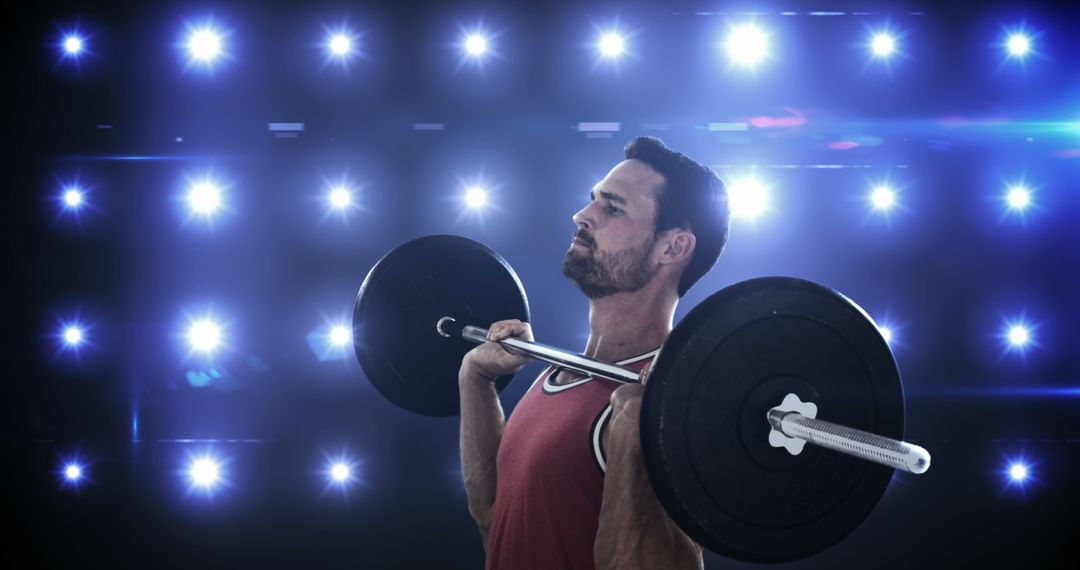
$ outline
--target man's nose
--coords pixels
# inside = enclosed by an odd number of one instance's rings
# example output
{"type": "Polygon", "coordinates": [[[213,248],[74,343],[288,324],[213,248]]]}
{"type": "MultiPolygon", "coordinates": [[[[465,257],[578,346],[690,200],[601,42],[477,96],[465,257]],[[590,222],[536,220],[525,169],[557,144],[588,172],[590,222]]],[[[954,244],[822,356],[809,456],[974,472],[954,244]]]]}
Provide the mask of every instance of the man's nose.
{"type": "Polygon", "coordinates": [[[572,216],[572,220],[578,227],[586,230],[593,228],[595,224],[592,217],[589,213],[590,208],[592,204],[591,203],[572,216]]]}

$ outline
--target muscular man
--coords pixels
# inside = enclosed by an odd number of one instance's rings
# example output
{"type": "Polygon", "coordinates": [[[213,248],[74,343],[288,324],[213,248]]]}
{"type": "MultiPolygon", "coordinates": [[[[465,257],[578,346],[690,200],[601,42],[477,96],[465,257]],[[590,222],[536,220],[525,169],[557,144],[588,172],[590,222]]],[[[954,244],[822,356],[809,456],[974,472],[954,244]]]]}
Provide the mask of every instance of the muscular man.
{"type": "MultiPolygon", "coordinates": [[[[639,417],[642,386],[589,377],[551,366],[544,370],[519,403],[509,421],[505,420],[492,378],[518,372],[528,359],[510,354],[494,341],[509,337],[533,340],[530,324],[512,320],[491,324],[489,341],[472,349],[464,358],[458,375],[461,400],[461,457],[470,513],[477,523],[486,548],[488,568],[510,569],[601,568],[702,568],[701,549],[671,521],[656,498],[647,479],[640,448],[639,417]]],[[[678,299],[715,264],[727,240],[729,213],[726,191],[714,172],[650,137],[640,137],[626,147],[625,156],[590,193],[591,202],[572,217],[576,228],[561,270],[588,297],[590,333],[583,355],[639,370],[649,365],[670,332],[678,299]]]]}

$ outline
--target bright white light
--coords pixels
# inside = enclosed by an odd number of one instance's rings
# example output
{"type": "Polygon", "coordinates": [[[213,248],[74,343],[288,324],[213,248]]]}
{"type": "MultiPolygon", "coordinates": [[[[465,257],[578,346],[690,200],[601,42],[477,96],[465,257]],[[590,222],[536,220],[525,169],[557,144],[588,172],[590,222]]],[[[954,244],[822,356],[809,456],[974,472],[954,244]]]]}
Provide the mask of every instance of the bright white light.
{"type": "Polygon", "coordinates": [[[889,210],[895,205],[896,199],[896,195],[894,190],[887,186],[877,186],[872,190],[870,198],[873,209],[880,211],[885,211],[889,210]]]}
{"type": "Polygon", "coordinates": [[[896,41],[890,34],[882,32],[874,35],[871,41],[871,50],[874,56],[884,58],[892,55],[896,47],[896,41]]]}
{"type": "Polygon", "coordinates": [[[222,333],[220,325],[209,319],[203,319],[191,323],[188,330],[187,337],[192,350],[199,352],[208,353],[219,347],[222,342],[222,333]]]}
{"type": "Polygon", "coordinates": [[[83,473],[82,467],[76,464],[72,463],[67,465],[64,470],[64,475],[66,479],[70,482],[76,482],[82,477],[83,473]]]}
{"type": "Polygon", "coordinates": [[[220,481],[220,466],[215,460],[209,457],[201,457],[193,460],[190,466],[188,473],[192,483],[196,486],[204,488],[210,488],[220,481]]]}
{"type": "Polygon", "coordinates": [[[1016,482],[1021,482],[1027,478],[1029,474],[1027,466],[1021,463],[1013,463],[1009,469],[1009,477],[1016,482]]]}
{"type": "Polygon", "coordinates": [[[481,187],[470,187],[465,194],[465,200],[466,204],[469,208],[476,209],[482,208],[487,203],[487,194],[481,187]]]}
{"type": "Polygon", "coordinates": [[[82,329],[75,325],[68,325],[63,332],[63,339],[66,344],[73,347],[77,346],[83,342],[84,338],[84,334],[82,329]]]}
{"type": "Polygon", "coordinates": [[[879,326],[878,328],[881,335],[886,342],[889,343],[893,340],[893,333],[891,329],[887,326],[879,326]]]}
{"type": "Polygon", "coordinates": [[[769,208],[768,190],[760,181],[754,178],[736,179],[728,188],[731,216],[735,218],[754,219],[769,208]]]}
{"type": "Polygon", "coordinates": [[[343,210],[351,204],[352,196],[348,188],[341,186],[337,186],[330,191],[329,200],[332,207],[339,210],[343,210]]]}
{"type": "Polygon", "coordinates": [[[464,44],[465,51],[469,56],[478,57],[486,53],[488,49],[488,40],[484,35],[477,33],[471,33],[466,38],[464,44]]]}
{"type": "Polygon", "coordinates": [[[195,60],[208,63],[212,61],[221,54],[223,45],[222,38],[219,32],[210,27],[204,27],[198,29],[192,30],[187,41],[187,47],[191,57],[195,60]]]}
{"type": "Polygon", "coordinates": [[[607,32],[602,35],[599,44],[599,49],[602,56],[609,58],[615,58],[622,54],[625,48],[625,41],[622,36],[615,32],[607,32]]]}
{"type": "Polygon", "coordinates": [[[332,36],[329,41],[329,48],[332,54],[338,56],[345,56],[352,52],[352,40],[349,36],[339,33],[332,36]]]}
{"type": "Polygon", "coordinates": [[[190,207],[193,212],[200,215],[210,215],[221,206],[221,189],[215,184],[209,181],[205,181],[194,184],[189,191],[187,198],[190,207]]]}
{"type": "Polygon", "coordinates": [[[1018,348],[1022,348],[1030,342],[1030,332],[1028,328],[1022,325],[1011,325],[1007,332],[1007,338],[1010,345],[1018,348]]]}
{"type": "Polygon", "coordinates": [[[336,346],[343,346],[351,342],[352,338],[351,330],[347,327],[343,325],[335,325],[330,332],[330,339],[332,344],[336,346]]]}
{"type": "Polygon", "coordinates": [[[68,55],[77,56],[82,51],[84,46],[83,41],[79,36],[73,34],[66,37],[63,42],[63,48],[68,55]]]}
{"type": "Polygon", "coordinates": [[[341,483],[347,481],[351,476],[351,471],[350,466],[342,462],[336,462],[331,466],[330,473],[332,479],[336,482],[341,483]]]}
{"type": "Polygon", "coordinates": [[[1006,194],[1006,201],[1009,209],[1016,211],[1024,211],[1031,203],[1031,192],[1025,187],[1021,185],[1017,185],[1009,188],[1006,194]]]}
{"type": "Polygon", "coordinates": [[[1031,48],[1031,41],[1027,35],[1019,32],[1016,32],[1009,35],[1006,41],[1006,47],[1010,57],[1022,58],[1028,54],[1031,48]]]}
{"type": "Polygon", "coordinates": [[[73,209],[78,209],[83,203],[84,197],[82,191],[76,187],[70,187],[63,192],[63,201],[66,208],[73,209]]]}
{"type": "Polygon", "coordinates": [[[724,43],[724,48],[731,63],[738,66],[753,67],[769,56],[768,36],[765,32],[752,24],[744,24],[730,30],[724,43]]]}

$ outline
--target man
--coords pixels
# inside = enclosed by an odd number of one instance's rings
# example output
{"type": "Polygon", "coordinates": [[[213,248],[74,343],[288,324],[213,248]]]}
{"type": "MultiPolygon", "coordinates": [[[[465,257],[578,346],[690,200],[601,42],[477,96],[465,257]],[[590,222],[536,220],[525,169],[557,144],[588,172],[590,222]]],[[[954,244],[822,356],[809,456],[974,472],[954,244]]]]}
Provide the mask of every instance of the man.
{"type": "MultiPolygon", "coordinates": [[[[492,379],[519,371],[528,359],[509,353],[494,341],[510,337],[534,340],[529,324],[511,319],[491,324],[489,341],[468,352],[459,370],[462,466],[470,511],[485,543],[488,568],[526,569],[585,568],[702,568],[701,549],[670,520],[651,489],[642,459],[638,427],[642,386],[588,377],[550,365],[529,389],[506,423],[492,379]]],[[[727,240],[729,211],[725,188],[712,171],[650,137],[640,137],[626,147],[625,156],[591,192],[591,202],[573,216],[576,229],[561,269],[589,299],[590,334],[584,355],[640,371],[648,366],[669,334],[678,299],[714,265],[727,240]]]]}

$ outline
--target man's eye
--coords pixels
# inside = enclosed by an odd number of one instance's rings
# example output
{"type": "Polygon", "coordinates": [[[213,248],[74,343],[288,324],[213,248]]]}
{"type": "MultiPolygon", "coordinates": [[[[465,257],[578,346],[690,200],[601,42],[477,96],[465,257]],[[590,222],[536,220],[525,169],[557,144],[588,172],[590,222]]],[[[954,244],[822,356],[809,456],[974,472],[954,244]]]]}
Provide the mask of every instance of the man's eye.
{"type": "Polygon", "coordinates": [[[621,213],[621,211],[619,208],[609,205],[607,209],[611,214],[615,215],[621,213]]]}

